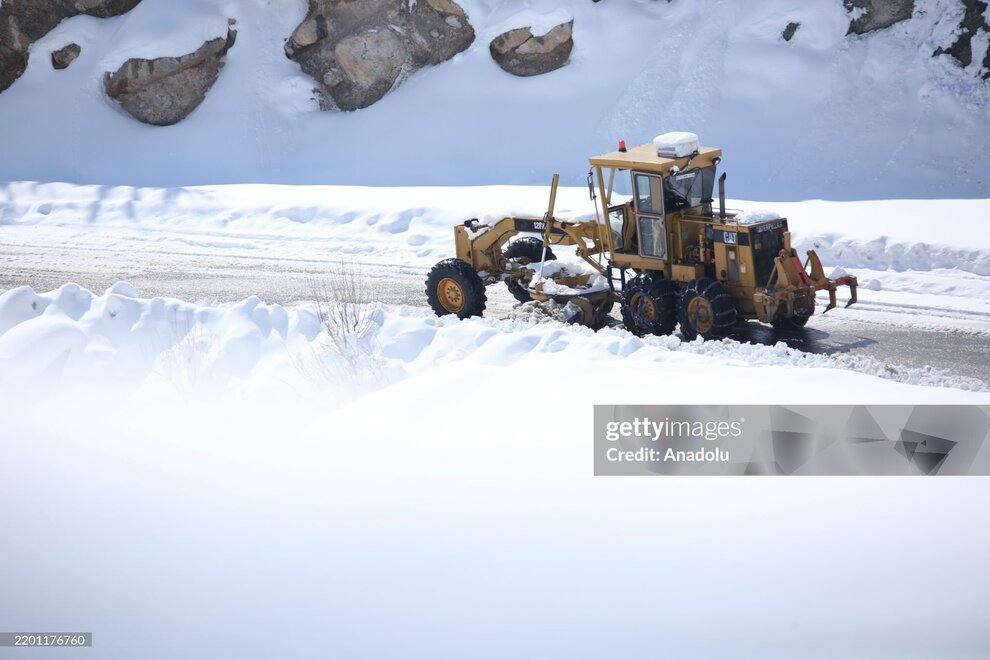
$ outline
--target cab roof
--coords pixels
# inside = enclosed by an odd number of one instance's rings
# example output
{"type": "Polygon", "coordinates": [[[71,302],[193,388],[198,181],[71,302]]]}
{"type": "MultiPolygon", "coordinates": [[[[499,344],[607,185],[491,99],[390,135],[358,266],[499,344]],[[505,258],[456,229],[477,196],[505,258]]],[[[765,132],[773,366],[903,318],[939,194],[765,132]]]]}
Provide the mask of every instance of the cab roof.
{"type": "MultiPolygon", "coordinates": [[[[689,157],[675,158],[665,158],[657,156],[655,146],[651,143],[641,145],[630,148],[625,152],[615,151],[589,158],[589,162],[594,166],[627,169],[634,169],[667,172],[671,166],[676,164],[680,167],[684,167],[689,157]]],[[[691,166],[706,166],[711,164],[712,159],[721,156],[721,149],[702,146],[691,161],[691,166]]]]}

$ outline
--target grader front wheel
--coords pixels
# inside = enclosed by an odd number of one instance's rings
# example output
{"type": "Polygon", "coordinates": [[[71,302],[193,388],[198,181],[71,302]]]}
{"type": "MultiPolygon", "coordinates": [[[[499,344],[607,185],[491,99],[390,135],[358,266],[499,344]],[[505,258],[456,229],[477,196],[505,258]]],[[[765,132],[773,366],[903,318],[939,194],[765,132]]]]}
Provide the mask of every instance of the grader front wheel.
{"type": "Polygon", "coordinates": [[[790,317],[778,316],[772,320],[772,325],[775,330],[784,331],[797,331],[804,327],[808,321],[814,314],[816,302],[813,295],[804,294],[797,297],[794,303],[794,314],[790,317]]]}
{"type": "Polygon", "coordinates": [[[471,265],[462,260],[453,258],[441,261],[433,267],[426,280],[426,291],[428,303],[438,316],[453,314],[462,319],[474,316],[482,316],[487,300],[483,282],[471,265]]]}

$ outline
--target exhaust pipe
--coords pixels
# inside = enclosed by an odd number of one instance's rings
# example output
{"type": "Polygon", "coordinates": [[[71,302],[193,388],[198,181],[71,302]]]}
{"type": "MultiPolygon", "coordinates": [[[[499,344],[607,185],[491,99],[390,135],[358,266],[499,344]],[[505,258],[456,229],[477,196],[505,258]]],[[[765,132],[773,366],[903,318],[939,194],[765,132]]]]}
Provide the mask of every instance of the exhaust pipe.
{"type": "Polygon", "coordinates": [[[719,216],[722,220],[726,218],[725,191],[725,182],[727,175],[724,171],[719,178],[719,216]]]}

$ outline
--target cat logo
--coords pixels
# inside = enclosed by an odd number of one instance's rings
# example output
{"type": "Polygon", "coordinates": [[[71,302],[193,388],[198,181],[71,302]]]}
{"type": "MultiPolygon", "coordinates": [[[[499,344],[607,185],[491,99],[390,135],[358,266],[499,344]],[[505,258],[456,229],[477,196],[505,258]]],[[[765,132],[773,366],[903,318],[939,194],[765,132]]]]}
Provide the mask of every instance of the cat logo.
{"type": "Polygon", "coordinates": [[[737,244],[737,232],[724,231],[723,234],[725,244],[729,244],[733,245],[737,244]]]}

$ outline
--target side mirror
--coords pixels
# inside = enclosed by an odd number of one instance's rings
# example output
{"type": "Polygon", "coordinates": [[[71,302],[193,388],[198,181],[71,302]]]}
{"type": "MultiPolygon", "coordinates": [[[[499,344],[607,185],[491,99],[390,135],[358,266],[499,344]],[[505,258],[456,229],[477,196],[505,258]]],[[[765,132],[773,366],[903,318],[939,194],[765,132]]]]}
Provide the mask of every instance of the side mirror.
{"type": "Polygon", "coordinates": [[[587,177],[587,184],[589,192],[589,196],[592,201],[596,200],[596,196],[594,188],[593,175],[593,170],[589,170],[587,177]]]}

